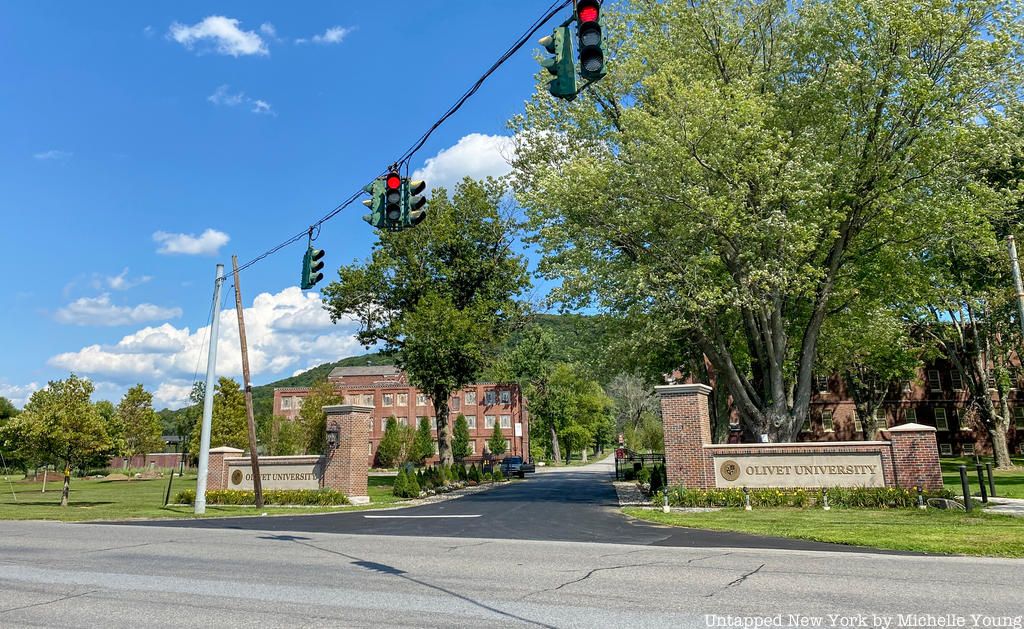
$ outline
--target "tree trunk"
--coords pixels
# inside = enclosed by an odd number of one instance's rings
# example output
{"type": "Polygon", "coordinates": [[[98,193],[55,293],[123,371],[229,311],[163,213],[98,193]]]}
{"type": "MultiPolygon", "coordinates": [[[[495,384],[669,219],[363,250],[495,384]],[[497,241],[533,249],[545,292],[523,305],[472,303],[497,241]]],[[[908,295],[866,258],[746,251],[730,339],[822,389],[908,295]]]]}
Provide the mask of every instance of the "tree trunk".
{"type": "Polygon", "coordinates": [[[70,482],[70,463],[68,462],[65,467],[64,474],[64,478],[61,501],[60,502],[60,506],[67,507],[69,502],[70,482]]]}
{"type": "Polygon", "coordinates": [[[582,448],[581,455],[581,461],[585,463],[588,462],[588,448],[589,447],[585,446],[582,448]]]}
{"type": "Polygon", "coordinates": [[[444,391],[437,394],[433,400],[435,409],[437,413],[437,430],[439,463],[443,465],[452,465],[454,461],[451,445],[451,428],[449,418],[449,405],[450,391],[444,391]]]}
{"type": "Polygon", "coordinates": [[[561,465],[562,461],[560,448],[558,439],[557,434],[553,425],[550,428],[552,448],[554,459],[556,464],[561,465]]]}
{"type": "Polygon", "coordinates": [[[1009,423],[997,421],[995,430],[989,432],[992,443],[994,456],[996,463],[996,467],[1000,469],[1009,469],[1013,467],[1010,457],[1007,439],[1007,426],[1000,424],[1009,423]]]}

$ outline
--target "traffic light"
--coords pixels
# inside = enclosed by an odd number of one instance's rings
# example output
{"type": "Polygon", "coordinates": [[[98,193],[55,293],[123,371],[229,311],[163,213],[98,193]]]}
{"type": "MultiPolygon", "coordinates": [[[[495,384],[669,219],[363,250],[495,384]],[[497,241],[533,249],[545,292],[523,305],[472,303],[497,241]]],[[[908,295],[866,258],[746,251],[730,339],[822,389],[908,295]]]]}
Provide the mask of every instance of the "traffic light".
{"type": "Polygon", "coordinates": [[[385,203],[385,185],[382,179],[376,179],[365,186],[363,190],[372,195],[370,199],[363,200],[363,204],[371,210],[371,214],[363,215],[363,220],[367,222],[375,228],[382,229],[386,227],[384,207],[385,203]]]}
{"type": "Polygon", "coordinates": [[[404,200],[403,181],[398,171],[389,171],[384,179],[385,197],[385,222],[387,227],[394,230],[401,229],[404,211],[403,210],[404,200]]]}
{"type": "Polygon", "coordinates": [[[579,46],[580,75],[585,79],[593,81],[603,78],[606,74],[604,58],[602,47],[602,31],[600,25],[600,0],[578,0],[576,7],[577,31],[579,46]]]}
{"type": "Polygon", "coordinates": [[[413,227],[417,225],[425,219],[427,214],[426,210],[422,209],[426,203],[426,199],[423,195],[426,185],[425,181],[405,179],[406,199],[406,212],[403,222],[404,226],[409,227],[413,227]]]}
{"type": "Polygon", "coordinates": [[[323,273],[319,272],[324,268],[324,263],[322,260],[325,254],[324,250],[315,249],[309,245],[303,259],[303,266],[301,288],[306,291],[311,288],[321,280],[323,279],[323,273]]]}
{"type": "Polygon", "coordinates": [[[541,66],[548,70],[555,78],[550,81],[548,85],[549,92],[555,97],[570,100],[574,100],[577,94],[576,70],[574,64],[572,45],[568,27],[561,26],[554,29],[552,35],[542,38],[539,42],[553,57],[545,58],[540,61],[541,66]]]}

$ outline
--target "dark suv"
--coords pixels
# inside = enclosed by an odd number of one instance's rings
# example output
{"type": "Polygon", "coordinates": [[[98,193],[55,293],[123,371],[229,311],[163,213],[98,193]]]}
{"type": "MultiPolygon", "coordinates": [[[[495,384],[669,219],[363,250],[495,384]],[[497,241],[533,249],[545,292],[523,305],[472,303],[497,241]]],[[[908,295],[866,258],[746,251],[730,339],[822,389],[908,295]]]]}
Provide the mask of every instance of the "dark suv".
{"type": "Polygon", "coordinates": [[[502,460],[500,468],[502,472],[506,477],[510,477],[514,475],[520,478],[525,478],[525,473],[535,471],[534,465],[528,463],[524,463],[523,458],[519,456],[506,457],[502,460]]]}

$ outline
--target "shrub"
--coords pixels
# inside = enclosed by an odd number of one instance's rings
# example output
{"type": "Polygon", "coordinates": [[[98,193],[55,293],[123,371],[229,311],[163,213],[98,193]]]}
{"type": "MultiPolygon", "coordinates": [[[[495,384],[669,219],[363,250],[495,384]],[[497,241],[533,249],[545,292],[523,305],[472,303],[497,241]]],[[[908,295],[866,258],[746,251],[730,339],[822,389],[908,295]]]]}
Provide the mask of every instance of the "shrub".
{"type": "MultiPolygon", "coordinates": [[[[830,506],[860,508],[906,508],[916,506],[917,495],[915,490],[899,488],[840,487],[826,489],[830,506]]],[[[741,488],[688,489],[680,487],[668,488],[669,505],[683,507],[744,507],[744,495],[741,488]]],[[[822,496],[822,490],[799,488],[793,489],[757,488],[749,490],[750,502],[753,507],[806,507],[819,504],[822,496]]],[[[946,489],[924,492],[924,498],[952,498],[952,492],[946,489]]]]}
{"type": "Polygon", "coordinates": [[[497,482],[501,482],[505,480],[503,473],[499,467],[494,470],[492,477],[493,477],[493,481],[497,482]]]}
{"type": "Polygon", "coordinates": [[[470,472],[470,480],[475,481],[473,482],[480,483],[482,480],[482,475],[479,468],[474,463],[471,467],[470,472]]]}
{"type": "Polygon", "coordinates": [[[664,467],[656,465],[653,469],[650,478],[650,492],[653,494],[659,492],[664,486],[663,473],[664,475],[664,467]]]}
{"type": "MultiPolygon", "coordinates": [[[[332,489],[304,490],[287,490],[272,489],[263,491],[264,505],[283,505],[328,506],[349,504],[347,497],[340,492],[332,489]]],[[[216,505],[255,505],[255,492],[238,490],[210,490],[206,492],[207,504],[216,505]]],[[[195,504],[195,492],[192,488],[179,492],[175,497],[174,502],[181,504],[195,504]]]]}
{"type": "Polygon", "coordinates": [[[405,497],[408,480],[408,475],[404,467],[399,469],[399,471],[394,481],[392,489],[392,494],[397,497],[405,497]]]}
{"type": "Polygon", "coordinates": [[[636,473],[636,479],[638,483],[645,484],[650,483],[652,474],[650,469],[646,468],[642,468],[639,472],[636,473]]]}
{"type": "Polygon", "coordinates": [[[417,474],[413,473],[408,475],[406,487],[406,497],[413,498],[419,497],[421,490],[421,488],[417,478],[417,474]]]}

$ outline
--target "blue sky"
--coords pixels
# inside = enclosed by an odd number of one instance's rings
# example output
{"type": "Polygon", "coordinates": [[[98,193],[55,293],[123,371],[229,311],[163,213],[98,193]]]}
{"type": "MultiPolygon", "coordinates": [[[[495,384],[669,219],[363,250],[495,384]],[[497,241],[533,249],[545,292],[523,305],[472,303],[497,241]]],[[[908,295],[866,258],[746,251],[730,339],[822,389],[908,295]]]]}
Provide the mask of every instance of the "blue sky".
{"type": "MultiPolygon", "coordinates": [[[[0,393],[21,405],[34,389],[71,371],[94,379],[99,397],[117,400],[129,385],[140,381],[156,393],[158,407],[181,403],[206,352],[202,348],[216,262],[229,263],[234,252],[243,262],[323,215],[402,153],[551,2],[540,0],[497,3],[472,0],[421,0],[390,3],[9,2],[0,4],[0,206],[0,266],[3,270],[0,393]]],[[[249,269],[242,279],[256,384],[363,351],[351,338],[352,325],[330,325],[315,291],[303,294],[297,287],[303,243],[299,243],[249,269]]],[[[508,143],[506,122],[532,93],[536,65],[529,45],[497,72],[478,94],[432,138],[413,161],[432,187],[464,176],[504,173],[508,143]]],[[[317,244],[327,251],[328,270],[368,254],[374,240],[357,204],[326,225],[317,244]]],[[[233,311],[223,312],[220,373],[238,375],[237,331],[233,311]]]]}

